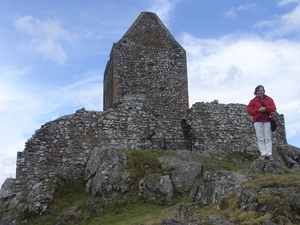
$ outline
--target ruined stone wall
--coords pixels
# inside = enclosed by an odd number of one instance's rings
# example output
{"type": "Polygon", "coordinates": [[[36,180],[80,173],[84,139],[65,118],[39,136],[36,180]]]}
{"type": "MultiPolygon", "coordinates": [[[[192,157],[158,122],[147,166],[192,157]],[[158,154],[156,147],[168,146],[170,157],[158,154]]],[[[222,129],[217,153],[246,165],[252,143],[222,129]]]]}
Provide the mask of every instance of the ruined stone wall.
{"type": "MultiPolygon", "coordinates": [[[[100,149],[109,147],[115,149],[165,149],[187,149],[195,151],[217,151],[221,154],[225,151],[246,151],[258,154],[255,135],[250,116],[246,114],[245,105],[239,104],[198,103],[194,104],[189,113],[184,119],[182,123],[183,128],[173,127],[161,129],[165,124],[146,109],[144,100],[138,97],[127,97],[127,98],[115,108],[102,112],[79,110],[74,114],[61,117],[45,124],[29,139],[23,152],[18,152],[17,159],[16,184],[16,191],[24,194],[28,193],[35,184],[46,178],[56,177],[65,180],[74,180],[82,178],[88,160],[93,149],[100,149]],[[161,143],[166,140],[167,147],[161,143]]],[[[283,115],[276,115],[279,126],[274,135],[274,144],[286,144],[283,115]]]]}
{"type": "MultiPolygon", "coordinates": [[[[197,102],[192,106],[188,115],[184,120],[185,131],[185,136],[194,142],[193,147],[195,150],[210,151],[225,151],[247,152],[249,153],[254,152],[259,153],[257,145],[257,141],[251,117],[247,114],[246,105],[240,104],[219,104],[217,100],[211,103],[197,102]]],[[[278,128],[273,134],[273,144],[276,145],[287,144],[285,130],[283,114],[282,116],[275,112],[275,116],[277,120],[278,128]]]]}
{"type": "MultiPolygon", "coordinates": [[[[117,149],[154,149],[161,148],[156,144],[151,142],[152,138],[163,138],[165,134],[160,132],[163,126],[162,122],[145,110],[143,101],[135,97],[131,97],[114,109],[110,109],[104,112],[86,111],[83,109],[76,111],[76,113],[68,116],[64,116],[43,125],[27,142],[23,152],[18,152],[17,159],[17,168],[16,175],[18,192],[27,193],[39,180],[49,177],[57,177],[66,180],[75,180],[82,177],[86,164],[90,156],[90,152],[95,148],[111,147],[117,149]]],[[[181,132],[177,127],[167,130],[170,135],[181,132]]]]}

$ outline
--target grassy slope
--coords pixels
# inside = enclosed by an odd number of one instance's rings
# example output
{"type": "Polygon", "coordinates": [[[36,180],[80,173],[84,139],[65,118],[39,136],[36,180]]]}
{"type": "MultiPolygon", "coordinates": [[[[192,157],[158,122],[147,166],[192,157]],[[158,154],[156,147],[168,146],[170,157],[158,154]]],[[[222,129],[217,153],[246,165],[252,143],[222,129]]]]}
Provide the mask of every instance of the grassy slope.
{"type": "MultiPolygon", "coordinates": [[[[140,151],[124,151],[128,157],[128,163],[124,169],[130,170],[133,190],[127,194],[128,198],[126,200],[118,202],[108,207],[101,213],[90,212],[85,205],[88,196],[85,191],[85,184],[82,180],[59,187],[55,194],[55,198],[49,208],[48,214],[42,216],[34,219],[27,219],[24,224],[32,225],[35,224],[51,225],[55,224],[62,215],[69,211],[70,207],[77,206],[77,210],[81,210],[81,214],[74,218],[71,224],[85,224],[94,225],[103,224],[118,225],[147,224],[151,225],[160,224],[163,216],[168,216],[176,218],[175,212],[171,209],[173,205],[187,200],[188,196],[183,196],[176,194],[171,202],[165,205],[145,204],[138,198],[138,183],[140,179],[154,177],[165,174],[170,174],[172,168],[161,169],[157,158],[164,155],[174,153],[166,151],[151,151],[144,150],[140,151]]],[[[260,216],[257,212],[250,211],[246,212],[241,210],[239,206],[239,199],[229,193],[223,200],[219,208],[215,205],[203,206],[199,212],[194,216],[200,218],[212,214],[221,214],[226,216],[233,222],[240,224],[259,224],[261,220],[265,218],[260,216]]],[[[255,176],[253,180],[247,181],[246,185],[253,188],[281,186],[280,187],[296,186],[300,187],[299,173],[289,171],[280,175],[269,174],[259,175],[255,176]]],[[[238,155],[229,155],[227,162],[211,158],[205,158],[205,164],[218,164],[229,170],[238,171],[244,168],[251,159],[247,159],[243,164],[232,163],[231,158],[242,157],[238,155]]],[[[279,215],[286,215],[287,206],[285,202],[276,201],[271,195],[264,198],[256,199],[253,195],[253,201],[260,201],[261,203],[276,204],[282,204],[282,213],[279,215]]]]}

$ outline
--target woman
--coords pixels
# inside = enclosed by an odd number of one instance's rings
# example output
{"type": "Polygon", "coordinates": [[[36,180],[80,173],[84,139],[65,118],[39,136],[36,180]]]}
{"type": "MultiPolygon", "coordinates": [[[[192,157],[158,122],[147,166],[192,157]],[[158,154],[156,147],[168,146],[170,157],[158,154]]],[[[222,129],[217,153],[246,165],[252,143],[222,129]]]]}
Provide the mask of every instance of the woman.
{"type": "Polygon", "coordinates": [[[272,162],[274,159],[272,153],[272,134],[270,122],[270,117],[275,120],[273,113],[276,109],[275,103],[271,97],[265,95],[265,90],[262,85],[258,85],[255,89],[254,93],[255,97],[251,100],[247,107],[247,111],[249,115],[253,116],[253,122],[256,134],[258,141],[258,146],[261,153],[260,159],[265,159],[269,158],[272,162]]]}

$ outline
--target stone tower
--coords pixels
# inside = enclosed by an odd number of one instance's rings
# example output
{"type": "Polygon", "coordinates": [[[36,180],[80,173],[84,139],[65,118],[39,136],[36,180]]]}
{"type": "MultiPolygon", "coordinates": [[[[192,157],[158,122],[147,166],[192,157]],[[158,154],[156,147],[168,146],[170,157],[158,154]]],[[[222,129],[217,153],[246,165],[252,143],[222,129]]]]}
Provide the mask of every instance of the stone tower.
{"type": "Polygon", "coordinates": [[[166,121],[169,125],[178,126],[183,118],[186,114],[189,107],[188,92],[187,66],[186,61],[186,53],[183,48],[174,38],[155,13],[147,12],[142,12],[129,29],[119,41],[113,45],[104,75],[104,89],[103,98],[104,111],[127,99],[134,98],[144,102],[144,110],[146,110],[159,120],[166,121]]]}

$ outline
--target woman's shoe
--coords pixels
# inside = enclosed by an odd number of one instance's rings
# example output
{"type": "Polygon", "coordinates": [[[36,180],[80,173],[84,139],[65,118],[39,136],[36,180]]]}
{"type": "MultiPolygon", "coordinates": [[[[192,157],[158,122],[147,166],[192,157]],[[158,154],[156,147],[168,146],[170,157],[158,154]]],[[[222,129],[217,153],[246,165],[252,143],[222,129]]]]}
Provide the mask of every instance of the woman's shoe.
{"type": "Polygon", "coordinates": [[[266,158],[266,156],[264,155],[262,155],[258,158],[261,160],[267,159],[266,158]]]}

